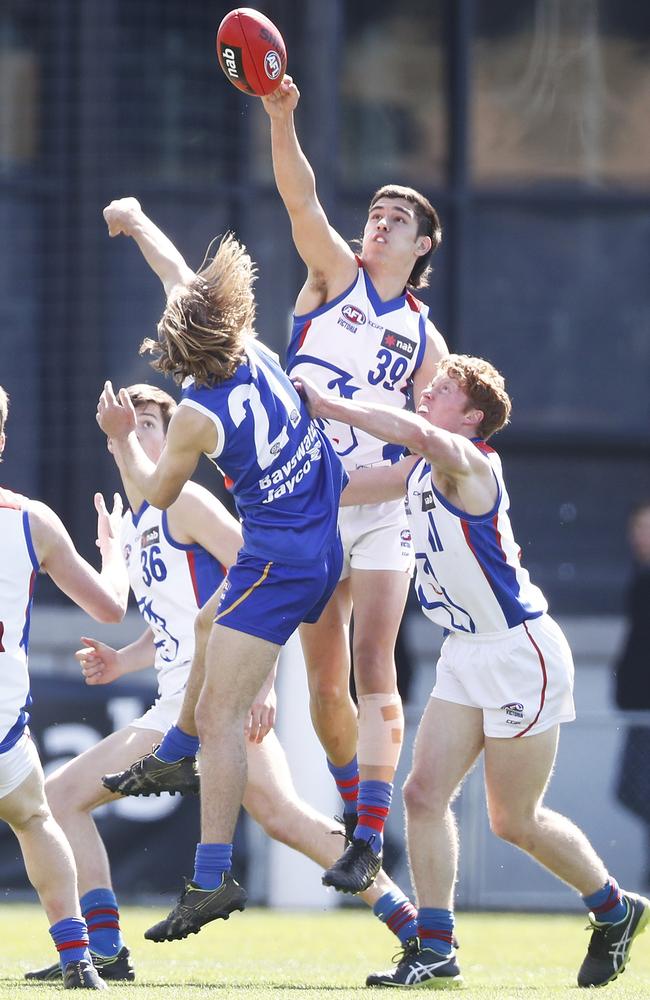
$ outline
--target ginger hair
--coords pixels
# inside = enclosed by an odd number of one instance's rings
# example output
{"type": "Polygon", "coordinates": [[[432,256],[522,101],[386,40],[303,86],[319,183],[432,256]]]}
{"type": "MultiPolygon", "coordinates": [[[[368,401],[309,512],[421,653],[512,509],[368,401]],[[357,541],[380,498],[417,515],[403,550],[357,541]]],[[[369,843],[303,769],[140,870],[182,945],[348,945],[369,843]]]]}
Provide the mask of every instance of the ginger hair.
{"type": "Polygon", "coordinates": [[[475,408],[483,411],[483,419],[477,429],[479,436],[485,440],[504,427],[509,422],[511,410],[511,400],[505,388],[505,379],[491,363],[484,359],[465,355],[451,354],[441,359],[437,371],[445,374],[456,381],[469,398],[471,408],[475,408]]]}

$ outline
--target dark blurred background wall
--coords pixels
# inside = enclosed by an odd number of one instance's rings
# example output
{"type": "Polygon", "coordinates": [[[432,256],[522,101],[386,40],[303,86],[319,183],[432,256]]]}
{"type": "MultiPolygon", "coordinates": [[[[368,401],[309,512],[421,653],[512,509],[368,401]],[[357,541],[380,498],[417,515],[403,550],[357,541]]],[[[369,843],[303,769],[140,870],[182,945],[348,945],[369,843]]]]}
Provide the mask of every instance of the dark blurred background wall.
{"type": "MultiPolygon", "coordinates": [[[[626,571],[625,520],[633,501],[650,494],[650,6],[633,0],[271,0],[260,5],[286,35],[290,70],[302,90],[297,127],[317,174],[321,198],[334,225],[349,239],[360,234],[370,193],[387,180],[418,186],[440,209],[445,235],[426,302],[453,350],[485,355],[505,372],[514,401],[513,427],[499,437],[525,561],[559,614],[618,612],[626,571]]],[[[0,381],[13,397],[2,481],[54,505],[87,555],[94,556],[93,490],[112,491],[118,481],[94,419],[96,399],[106,377],[118,384],[157,378],[136,352],[142,335],[151,334],[163,304],[162,291],[132,244],[108,240],[100,210],[114,197],[133,194],[197,267],[211,238],[232,227],[260,265],[258,331],[282,355],[292,304],[304,275],[272,180],[267,121],[260,105],[229,86],[217,65],[213,35],[229,4],[190,0],[3,0],[0,11],[0,381]]]]}

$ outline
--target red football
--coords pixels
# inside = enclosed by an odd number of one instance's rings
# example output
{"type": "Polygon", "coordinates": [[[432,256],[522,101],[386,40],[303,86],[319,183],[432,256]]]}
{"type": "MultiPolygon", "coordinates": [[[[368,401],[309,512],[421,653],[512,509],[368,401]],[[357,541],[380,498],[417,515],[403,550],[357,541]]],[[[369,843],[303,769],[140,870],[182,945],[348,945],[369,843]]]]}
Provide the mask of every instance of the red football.
{"type": "Polygon", "coordinates": [[[237,88],[251,95],[262,96],[268,95],[278,88],[285,74],[287,58],[285,44],[278,30],[270,20],[258,11],[250,8],[238,8],[225,15],[218,29],[216,44],[218,58],[222,69],[229,81],[237,88]]]}

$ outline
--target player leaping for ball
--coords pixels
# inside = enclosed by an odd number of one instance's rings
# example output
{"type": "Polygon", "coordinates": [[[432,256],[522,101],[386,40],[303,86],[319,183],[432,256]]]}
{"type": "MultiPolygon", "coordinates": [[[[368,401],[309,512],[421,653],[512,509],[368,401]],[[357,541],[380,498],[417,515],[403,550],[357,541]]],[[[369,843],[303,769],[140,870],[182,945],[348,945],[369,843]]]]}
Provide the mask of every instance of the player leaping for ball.
{"type": "Polygon", "coordinates": [[[116,397],[108,382],[98,405],[98,423],[110,439],[119,469],[151,505],[165,510],[175,502],[204,453],[226,476],[242,519],[243,545],[223,584],[205,655],[205,672],[198,685],[190,674],[188,699],[200,690],[194,713],[194,701],[186,728],[165,735],[159,755],[149,754],[138,768],[158,772],[165,759],[190,756],[202,745],[201,840],[197,850],[194,876],[157,939],[182,937],[208,922],[243,907],[247,896],[231,875],[232,838],[246,783],[244,727],[253,699],[276,661],[280,649],[303,620],[316,621],[336,585],[343,561],[337,521],[340,492],[347,477],[329,442],[314,423],[274,356],[255,339],[254,267],[244,248],[231,236],[223,239],[214,257],[196,274],[133,198],[127,218],[109,219],[109,232],[130,234],[162,282],[168,297],[155,340],[146,339],[141,348],[154,354],[153,367],[185,385],[180,403],[169,424],[165,446],[157,465],[146,455],[137,439],[137,416],[125,389],[116,397]],[[199,739],[187,729],[196,722],[199,739]]]}
{"type": "MultiPolygon", "coordinates": [[[[411,293],[426,286],[431,256],[442,240],[438,215],[425,197],[413,189],[390,184],[372,196],[359,258],[329,223],[316,194],[314,174],[298,142],[293,120],[300,93],[288,75],[277,91],[262,100],[271,121],[273,163],[277,186],[290,217],[295,245],[309,271],[297,299],[286,370],[293,375],[305,374],[324,390],[355,401],[372,401],[401,409],[406,406],[409,390],[417,397],[432,378],[438,360],[447,353],[445,342],[427,317],[428,308],[411,293]]],[[[346,560],[339,585],[318,623],[301,627],[300,634],[308,672],[313,721],[344,803],[344,815],[351,842],[342,857],[323,876],[324,883],[345,892],[357,892],[369,885],[381,866],[383,831],[392,796],[392,784],[402,744],[403,712],[397,689],[394,648],[413,568],[413,553],[402,501],[375,503],[342,509],[339,522],[346,560]],[[354,607],[353,665],[358,701],[358,715],[349,693],[348,627],[354,607]]],[[[347,470],[397,462],[403,451],[400,445],[384,444],[366,432],[329,418],[320,423],[347,470]]]]}
{"type": "MultiPolygon", "coordinates": [[[[116,797],[101,781],[105,772],[118,772],[160,740],[178,718],[195,651],[200,659],[207,644],[217,598],[210,596],[236,558],[242,541],[240,525],[214,496],[196,484],[188,482],[175,502],[165,513],[147,504],[127,475],[122,482],[130,507],[122,521],[122,543],[132,588],[147,628],[137,641],[118,650],[91,638],[77,655],[88,684],[105,684],[156,663],[160,696],[146,713],[49,775],[46,786],[49,804],[73,847],[77,865],[82,912],[88,922],[92,960],[103,980],[131,981],[136,977],[121,933],[117,900],[112,889],[109,860],[91,813],[116,797]]],[[[248,714],[246,750],[249,774],[242,805],[271,837],[303,853],[320,865],[332,863],[337,852],[329,820],[298,798],[285,755],[273,728],[274,714],[272,688],[267,681],[248,714]]],[[[176,403],[165,391],[149,385],[134,385],[127,390],[137,416],[137,436],[149,459],[159,461],[176,403]]],[[[363,898],[404,945],[416,935],[414,905],[382,871],[363,898]]],[[[198,793],[199,781],[191,756],[165,762],[169,770],[176,773],[176,791],[198,793]]],[[[49,981],[62,978],[58,964],[25,974],[27,979],[49,981]]],[[[166,939],[167,921],[145,933],[148,939],[166,939]]],[[[122,211],[120,201],[106,211],[113,225],[122,211]]]]}

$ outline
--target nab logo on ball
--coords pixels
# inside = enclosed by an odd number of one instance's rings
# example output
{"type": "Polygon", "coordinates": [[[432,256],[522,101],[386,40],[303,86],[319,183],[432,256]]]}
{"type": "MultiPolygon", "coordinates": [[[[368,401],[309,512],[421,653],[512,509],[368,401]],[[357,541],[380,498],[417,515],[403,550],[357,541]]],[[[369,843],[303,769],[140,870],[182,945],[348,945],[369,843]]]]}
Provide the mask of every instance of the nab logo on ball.
{"type": "Polygon", "coordinates": [[[277,52],[273,50],[269,50],[266,54],[264,60],[264,67],[266,74],[270,80],[276,80],[280,75],[282,71],[282,64],[279,56],[277,52]]]}
{"type": "Polygon", "coordinates": [[[286,48],[279,32],[270,20],[259,12],[250,8],[238,8],[228,13],[219,26],[217,34],[217,52],[220,64],[229,81],[236,87],[249,95],[264,96],[274,92],[281,84],[286,67],[286,48]]]}
{"type": "Polygon", "coordinates": [[[227,76],[234,81],[241,81],[243,75],[242,70],[241,50],[235,51],[231,46],[221,46],[221,57],[227,76]]]}

